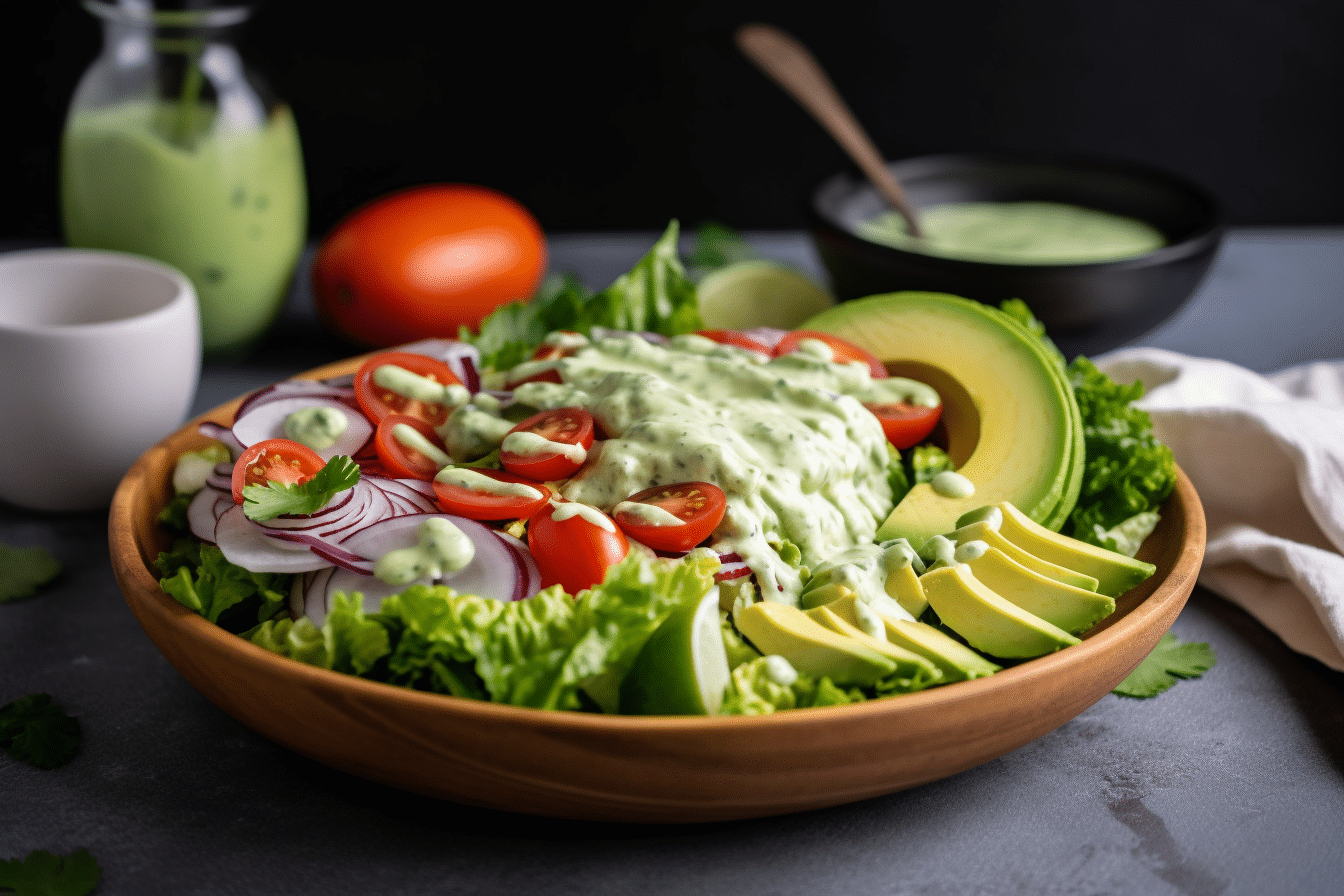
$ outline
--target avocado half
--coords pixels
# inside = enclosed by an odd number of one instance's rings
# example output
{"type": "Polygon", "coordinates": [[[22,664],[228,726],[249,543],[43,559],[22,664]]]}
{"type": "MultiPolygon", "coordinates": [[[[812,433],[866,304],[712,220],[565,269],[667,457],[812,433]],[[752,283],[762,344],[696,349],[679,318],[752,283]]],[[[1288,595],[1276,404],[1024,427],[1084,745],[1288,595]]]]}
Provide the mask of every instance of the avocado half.
{"type": "Polygon", "coordinates": [[[972,300],[941,293],[899,292],[844,302],[810,319],[802,327],[831,333],[866,349],[884,362],[891,373],[925,382],[939,392],[943,402],[942,427],[946,435],[945,448],[959,471],[975,485],[975,493],[967,497],[940,496],[928,483],[914,486],[878,530],[876,540],[904,537],[915,545],[955,529],[958,518],[970,510],[1003,501],[1011,502],[1032,520],[1054,531],[1062,526],[1076,502],[1082,481],[1084,450],[1081,416],[1064,370],[1027,329],[1002,312],[972,300]]]}

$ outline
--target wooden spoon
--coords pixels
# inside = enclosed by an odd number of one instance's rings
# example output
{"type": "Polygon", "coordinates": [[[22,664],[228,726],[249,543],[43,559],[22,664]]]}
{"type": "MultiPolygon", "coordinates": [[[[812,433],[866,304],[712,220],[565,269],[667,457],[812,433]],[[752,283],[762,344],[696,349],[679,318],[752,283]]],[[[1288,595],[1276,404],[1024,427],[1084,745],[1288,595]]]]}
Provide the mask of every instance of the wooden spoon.
{"type": "Polygon", "coordinates": [[[924,234],[916,215],[897,179],[891,173],[869,136],[864,130],[813,55],[797,40],[775,27],[760,23],[750,23],[740,27],[734,36],[740,51],[804,107],[839,144],[864,173],[885,200],[903,216],[912,235],[922,238],[924,234]]]}

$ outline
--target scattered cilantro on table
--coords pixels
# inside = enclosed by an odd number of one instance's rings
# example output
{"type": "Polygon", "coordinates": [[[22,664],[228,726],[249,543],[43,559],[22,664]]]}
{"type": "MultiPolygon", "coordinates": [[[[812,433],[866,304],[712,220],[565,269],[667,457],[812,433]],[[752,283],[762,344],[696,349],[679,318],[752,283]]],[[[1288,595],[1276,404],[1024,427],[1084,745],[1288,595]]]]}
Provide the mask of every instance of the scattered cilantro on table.
{"type": "Polygon", "coordinates": [[[100,882],[101,870],[96,861],[86,849],[79,849],[69,855],[61,856],[42,850],[35,850],[22,859],[0,860],[0,896],[87,896],[100,882]]]}
{"type": "Polygon", "coordinates": [[[1112,691],[1117,695],[1139,699],[1153,697],[1167,690],[1179,679],[1197,678],[1214,667],[1216,658],[1209,643],[1182,643],[1174,634],[1167,633],[1136,669],[1112,691]]]}
{"type": "Polygon", "coordinates": [[[61,565],[50,552],[41,547],[18,548],[0,543],[0,602],[34,596],[41,587],[50,583],[61,572],[61,565]]]}
{"type": "Polygon", "coordinates": [[[349,456],[332,457],[311,479],[299,484],[283,484],[272,481],[264,485],[250,485],[242,487],[244,515],[249,519],[260,523],[286,514],[310,514],[322,509],[333,496],[356,485],[360,475],[358,466],[349,456]]]}
{"type": "Polygon", "coordinates": [[[0,708],[0,747],[15,759],[26,762],[40,769],[49,770],[65,765],[74,757],[79,748],[80,730],[78,720],[68,715],[45,692],[22,697],[0,708]]]}

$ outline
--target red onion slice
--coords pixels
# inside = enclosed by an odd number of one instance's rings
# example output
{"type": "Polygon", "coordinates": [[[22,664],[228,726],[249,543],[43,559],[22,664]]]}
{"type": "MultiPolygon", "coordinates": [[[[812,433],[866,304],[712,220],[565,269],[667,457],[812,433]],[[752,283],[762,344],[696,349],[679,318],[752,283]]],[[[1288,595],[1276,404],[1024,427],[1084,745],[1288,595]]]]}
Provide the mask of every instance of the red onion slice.
{"type": "Polygon", "coordinates": [[[229,450],[235,461],[241,454],[246,446],[242,445],[234,435],[229,427],[210,421],[206,421],[198,425],[198,432],[207,437],[223,443],[229,450]]]}
{"type": "Polygon", "coordinates": [[[745,576],[750,575],[752,571],[749,565],[742,561],[738,561],[721,565],[714,575],[715,582],[720,582],[738,578],[745,576]]]}
{"type": "Polygon", "coordinates": [[[192,499],[187,508],[186,515],[189,529],[195,537],[204,542],[212,544],[215,542],[215,531],[219,516],[234,503],[230,492],[224,492],[206,485],[192,499]]]}
{"type": "Polygon", "coordinates": [[[356,410],[361,409],[350,386],[340,386],[320,381],[295,379],[281,381],[253,392],[240,405],[235,414],[235,422],[258,405],[271,401],[290,398],[320,398],[336,400],[356,410]]]}
{"type": "Polygon", "coordinates": [[[245,516],[241,505],[234,504],[222,513],[215,527],[214,540],[227,560],[252,572],[296,573],[319,569],[330,564],[324,559],[314,554],[306,545],[287,542],[268,536],[266,530],[245,516]]]}
{"type": "Polygon", "coordinates": [[[307,408],[320,407],[334,408],[346,416],[348,425],[331,446],[315,450],[325,461],[337,455],[354,456],[368,443],[374,432],[373,426],[364,415],[339,399],[314,395],[293,395],[256,402],[245,413],[241,413],[235,420],[232,431],[238,442],[247,447],[267,439],[288,438],[284,424],[290,414],[307,408]]]}
{"type": "Polygon", "coordinates": [[[420,525],[429,519],[437,517],[449,520],[470,538],[475,548],[475,557],[462,569],[436,581],[427,577],[410,584],[388,584],[370,575],[362,574],[338,567],[331,575],[305,593],[305,614],[320,626],[329,611],[331,595],[337,592],[362,593],[365,612],[376,612],[386,597],[403,591],[413,584],[443,584],[460,593],[504,601],[514,600],[518,594],[528,595],[528,584],[519,581],[534,575],[535,566],[519,553],[527,550],[520,544],[510,544],[496,532],[477,522],[446,514],[415,514],[394,517],[371,525],[343,541],[340,547],[355,556],[371,562],[391,551],[415,546],[418,542],[420,525]]]}

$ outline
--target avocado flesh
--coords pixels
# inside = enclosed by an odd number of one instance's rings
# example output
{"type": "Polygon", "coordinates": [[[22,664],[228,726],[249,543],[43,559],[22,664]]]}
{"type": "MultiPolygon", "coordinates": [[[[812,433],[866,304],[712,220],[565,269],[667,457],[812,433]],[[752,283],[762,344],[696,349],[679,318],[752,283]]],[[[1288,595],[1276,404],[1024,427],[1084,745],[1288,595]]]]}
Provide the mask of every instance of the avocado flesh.
{"type": "Polygon", "coordinates": [[[740,609],[734,615],[733,621],[737,628],[763,655],[783,655],[797,670],[816,676],[828,676],[835,684],[867,686],[893,674],[898,666],[895,661],[855,640],[836,633],[809,617],[804,611],[789,605],[773,602],[759,602],[740,609]]]}
{"type": "Polygon", "coordinates": [[[846,620],[829,606],[823,606],[807,612],[809,616],[825,627],[842,636],[850,638],[890,658],[896,665],[895,677],[908,679],[924,686],[942,682],[943,676],[938,667],[925,657],[902,647],[874,637],[846,620]]]}
{"type": "Polygon", "coordinates": [[[971,509],[1006,499],[1035,519],[1053,524],[1072,509],[1069,493],[1076,499],[1080,457],[1077,404],[1058,366],[1026,331],[1002,313],[974,301],[944,294],[908,292],[876,296],[842,303],[809,320],[804,327],[829,332],[859,345],[883,360],[893,373],[922,381],[935,388],[943,399],[943,422],[948,452],[959,472],[975,485],[975,494],[964,498],[941,496],[927,482],[914,486],[879,529],[875,541],[905,536],[913,545],[954,529],[957,518],[971,509]]]}
{"type": "MultiPolygon", "coordinates": [[[[878,615],[884,625],[887,642],[923,657],[935,665],[942,674],[944,683],[984,677],[992,674],[1001,668],[970,648],[930,625],[886,616],[879,612],[878,615]]],[[[825,606],[836,616],[855,628],[859,628],[857,596],[851,594],[825,606]]]]}
{"type": "Polygon", "coordinates": [[[1115,611],[1115,600],[1111,597],[1061,583],[1037,573],[1018,563],[1000,550],[991,547],[978,557],[966,561],[974,577],[995,593],[1022,609],[1072,634],[1082,633],[1115,611]]]}
{"type": "Polygon", "coordinates": [[[1030,342],[1050,368],[1069,399],[1068,403],[1071,419],[1072,438],[1069,447],[1068,476],[1058,504],[1050,513],[1038,517],[1039,522],[1048,529],[1058,531],[1066,523],[1076,504],[1080,494],[1085,470],[1086,455],[1085,436],[1080,410],[1067,371],[1058,356],[1050,352],[1037,336],[1014,318],[994,308],[987,308],[1007,327],[1016,331],[1030,342]]]}
{"type": "Polygon", "coordinates": [[[1090,591],[1097,591],[1098,581],[1093,577],[1042,559],[1010,541],[1000,532],[985,522],[977,522],[955,530],[946,537],[958,544],[979,540],[1001,551],[1016,562],[1041,575],[1058,582],[1074,587],[1090,591]]]}
{"type": "Polygon", "coordinates": [[[943,623],[967,641],[971,646],[992,656],[1011,659],[1024,659],[1048,654],[1080,642],[1078,638],[1042,619],[1014,605],[979,582],[964,563],[929,571],[921,579],[931,605],[943,623]]]}
{"type": "Polygon", "coordinates": [[[928,603],[912,563],[889,571],[885,583],[885,588],[888,594],[916,620],[927,609],[928,603]]]}
{"type": "Polygon", "coordinates": [[[1087,574],[1097,579],[1097,592],[1114,598],[1121,595],[1150,577],[1156,570],[1155,565],[1075,539],[1047,529],[1034,521],[1009,502],[1002,502],[997,505],[1002,513],[1002,523],[998,529],[1004,538],[1041,559],[1087,574]]]}

